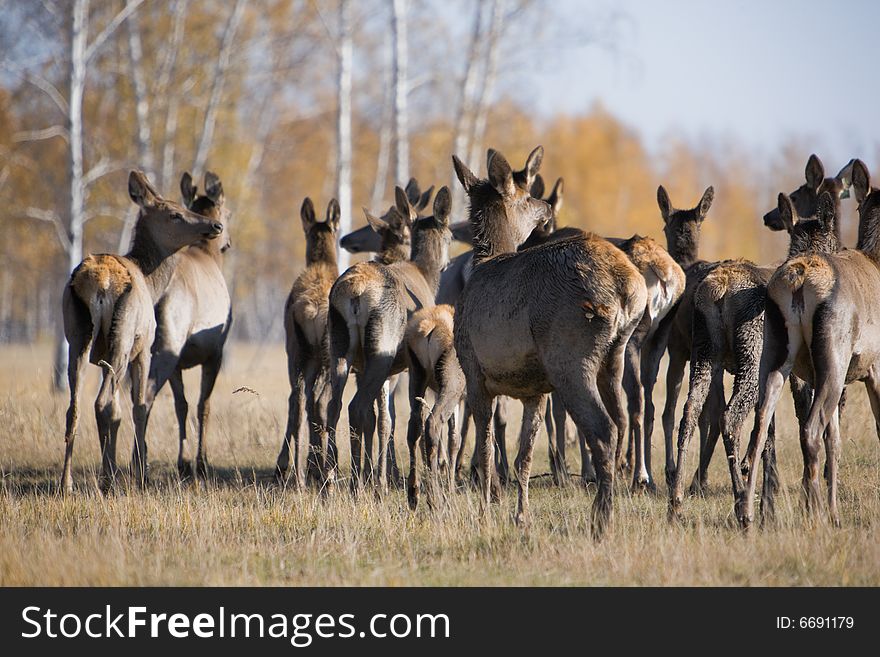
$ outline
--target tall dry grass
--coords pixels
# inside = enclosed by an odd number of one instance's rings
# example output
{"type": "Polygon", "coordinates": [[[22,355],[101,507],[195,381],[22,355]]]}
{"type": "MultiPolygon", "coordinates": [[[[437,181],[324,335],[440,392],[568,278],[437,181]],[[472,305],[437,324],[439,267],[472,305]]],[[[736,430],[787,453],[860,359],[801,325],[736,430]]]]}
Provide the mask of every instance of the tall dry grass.
{"type": "MultiPolygon", "coordinates": [[[[179,485],[176,476],[177,433],[170,393],[163,391],[151,418],[149,438],[152,481],[148,491],[129,490],[124,481],[117,492],[104,498],[94,490],[99,457],[92,407],[98,370],[90,368],[75,459],[76,495],[62,498],[56,491],[63,451],[63,425],[67,399],[48,392],[50,353],[46,346],[0,348],[0,585],[153,585],[274,584],[301,585],[874,585],[880,584],[880,544],[876,530],[880,511],[880,448],[864,392],[853,385],[845,413],[840,497],[843,528],[836,530],[803,517],[799,489],[801,458],[789,400],[782,405],[778,443],[782,486],[777,525],[743,536],[734,523],[727,475],[720,445],[712,467],[710,494],[704,499],[687,499],[682,523],[667,524],[665,496],[631,496],[622,485],[615,496],[615,525],[599,544],[590,539],[588,516],[593,493],[577,488],[553,489],[545,477],[533,481],[531,528],[521,531],[510,522],[516,494],[513,489],[480,521],[474,491],[457,492],[444,510],[409,512],[403,491],[395,491],[379,502],[368,494],[354,500],[345,492],[326,500],[313,494],[279,490],[270,484],[272,468],[286,419],[287,384],[282,349],[232,345],[214,396],[209,455],[217,480],[206,488],[179,485]],[[231,392],[244,385],[258,394],[231,392]]],[[[405,463],[406,401],[400,398],[397,448],[401,463],[405,463]]],[[[133,434],[128,418],[120,432],[119,463],[126,464],[133,434]]],[[[547,472],[546,436],[539,436],[534,474],[547,472]]],[[[197,378],[186,374],[192,409],[196,402],[197,378]]],[[[662,467],[662,436],[655,434],[654,461],[662,467]]],[[[688,471],[697,460],[693,449],[688,471]]]]}

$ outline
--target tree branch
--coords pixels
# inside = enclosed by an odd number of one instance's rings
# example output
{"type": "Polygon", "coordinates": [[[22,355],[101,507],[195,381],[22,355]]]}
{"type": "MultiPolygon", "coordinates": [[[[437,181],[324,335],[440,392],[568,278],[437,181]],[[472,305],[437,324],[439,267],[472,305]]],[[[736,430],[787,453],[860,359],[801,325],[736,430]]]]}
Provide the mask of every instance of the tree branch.
{"type": "Polygon", "coordinates": [[[18,76],[28,83],[38,88],[49,96],[49,97],[65,116],[69,116],[69,105],[67,101],[55,85],[45,78],[38,74],[30,71],[23,71],[18,67],[3,61],[0,65],[8,71],[18,76]]]}
{"type": "Polygon", "coordinates": [[[85,53],[85,61],[87,64],[97,51],[114,31],[142,4],[143,0],[129,0],[125,6],[104,28],[95,38],[93,42],[87,46],[85,53]]]}
{"type": "Polygon", "coordinates": [[[70,240],[66,230],[59,216],[53,211],[32,206],[18,210],[17,214],[29,218],[53,224],[60,242],[65,251],[69,251],[70,247],[70,240]]]}
{"type": "Polygon", "coordinates": [[[114,161],[103,158],[83,175],[82,184],[84,188],[89,186],[105,175],[125,168],[126,163],[118,161],[114,161]]]}
{"type": "Polygon", "coordinates": [[[12,141],[16,143],[37,141],[49,139],[56,137],[60,137],[69,143],[69,134],[66,128],[60,125],[55,125],[50,127],[39,130],[32,130],[20,131],[13,134],[12,141]]]}

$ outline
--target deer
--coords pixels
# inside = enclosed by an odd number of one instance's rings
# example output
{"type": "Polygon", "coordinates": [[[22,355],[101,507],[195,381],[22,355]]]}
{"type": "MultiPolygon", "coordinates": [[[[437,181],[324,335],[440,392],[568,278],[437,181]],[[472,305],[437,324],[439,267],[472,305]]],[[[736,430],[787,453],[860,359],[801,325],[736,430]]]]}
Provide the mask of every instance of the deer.
{"type": "MultiPolygon", "coordinates": [[[[734,260],[721,263],[706,276],[695,291],[690,388],[679,432],[677,470],[670,493],[670,514],[673,518],[679,513],[682,501],[684,466],[688,443],[712,379],[723,375],[725,369],[734,375],[733,391],[721,418],[721,435],[727,457],[735,499],[741,499],[744,487],[739,460],[739,438],[746,414],[755,406],[758,395],[758,373],[763,341],[767,284],[776,267],[761,267],[745,260],[734,260]]],[[[790,240],[788,259],[807,253],[833,253],[841,248],[834,226],[831,196],[827,193],[822,197],[816,219],[797,220],[790,199],[781,193],[778,199],[780,215],[789,232],[790,240]]]]}
{"type": "MultiPolygon", "coordinates": [[[[456,308],[454,343],[466,381],[467,398],[475,423],[480,472],[481,505],[484,515],[490,503],[490,465],[493,459],[493,442],[490,428],[493,398],[503,394],[522,400],[524,410],[515,469],[519,491],[514,521],[521,526],[529,523],[529,480],[535,436],[543,418],[548,393],[556,391],[578,427],[589,440],[599,483],[592,511],[592,531],[600,538],[612,519],[613,454],[611,434],[625,435],[627,421],[622,384],[625,346],[644,314],[648,296],[643,277],[621,251],[599,236],[586,234],[515,252],[536,227],[551,221],[550,204],[532,197],[515,182],[511,166],[501,153],[490,150],[487,160],[488,179],[480,179],[453,154],[453,166],[469,200],[469,219],[474,231],[474,270],[456,308]]],[[[538,167],[527,167],[527,176],[533,180],[538,167]]]]}
{"type": "Polygon", "coordinates": [[[135,439],[131,470],[140,486],[146,485],[146,392],[151,363],[151,348],[156,332],[155,304],[160,300],[172,278],[182,249],[206,239],[216,239],[223,231],[223,225],[215,219],[195,213],[176,203],[160,196],[142,171],[131,171],[128,182],[129,197],[140,207],[131,248],[125,256],[106,254],[89,255],[74,269],[63,291],[62,306],[64,330],[69,346],[68,378],[70,390],[70,401],[66,416],[65,451],[61,489],[66,494],[73,490],[72,457],[78,427],[79,405],[86,354],[90,362],[101,367],[104,376],[94,405],[102,456],[102,468],[99,484],[104,493],[110,490],[116,476],[116,443],[121,417],[118,389],[126,373],[130,375],[135,439]]]}
{"type": "Polygon", "coordinates": [[[417,507],[419,496],[418,463],[418,443],[424,437],[424,458],[429,474],[428,489],[430,503],[436,493],[436,476],[445,466],[447,490],[452,490],[455,484],[455,462],[461,443],[457,425],[458,405],[464,399],[465,379],[455,351],[453,339],[454,308],[446,303],[416,310],[409,321],[406,331],[406,345],[410,385],[409,392],[411,410],[407,438],[410,454],[410,472],[407,479],[407,491],[408,503],[413,510],[417,507]],[[430,410],[424,400],[428,387],[435,393],[435,401],[430,410]],[[443,441],[444,429],[447,440],[443,441]]]}
{"type": "MultiPolygon", "coordinates": [[[[661,184],[657,191],[657,201],[663,221],[668,253],[683,269],[686,279],[684,292],[674,310],[666,316],[658,329],[658,340],[665,343],[669,358],[666,377],[666,396],[662,419],[665,448],[665,477],[668,488],[672,486],[676,469],[673,441],[676,408],[684,375],[684,369],[691,357],[694,294],[698,285],[718,263],[699,259],[699,246],[702,223],[707,217],[714,199],[714,187],[708,186],[697,205],[689,209],[678,209],[673,207],[666,189],[661,184]]],[[[723,379],[717,377],[711,380],[707,404],[699,418],[700,444],[715,444],[720,427],[717,419],[724,405],[723,379]]],[[[646,395],[645,429],[646,465],[650,489],[653,480],[649,453],[654,422],[654,409],[650,395],[646,395]]]]}
{"type": "MultiPolygon", "coordinates": [[[[333,486],[338,465],[335,434],[341,412],[342,394],[351,368],[359,372],[357,391],[349,405],[351,453],[351,491],[356,494],[361,484],[361,445],[365,441],[365,479],[372,478],[372,440],[376,425],[374,403],[379,405],[377,495],[386,491],[386,451],[391,423],[385,418],[389,397],[389,378],[405,369],[404,341],[407,323],[413,312],[421,308],[433,306],[442,270],[448,262],[448,252],[451,235],[448,228],[451,198],[448,188],[441,188],[434,201],[433,216],[418,218],[404,191],[399,186],[396,190],[396,204],[389,212],[391,222],[412,227],[412,248],[410,260],[393,262],[365,262],[354,265],[337,279],[330,291],[328,327],[331,353],[330,370],[332,394],[328,412],[328,457],[324,479],[328,486],[333,486]]],[[[365,211],[369,223],[378,229],[387,223],[365,211]]]]}
{"type": "MultiPolygon", "coordinates": [[[[774,231],[788,231],[790,240],[789,257],[810,251],[833,252],[840,249],[840,225],[835,221],[830,223],[834,237],[815,230],[816,224],[800,224],[796,229],[795,224],[798,220],[815,218],[818,213],[820,196],[827,192],[832,199],[834,216],[840,216],[840,200],[849,197],[852,160],[835,177],[826,177],[824,166],[816,155],[812,154],[808,159],[805,169],[805,182],[784,199],[777,199],[777,206],[763,216],[764,225],[774,231]]],[[[699,464],[694,476],[690,491],[702,493],[706,490],[708,468],[716,442],[701,443],[699,464]]],[[[804,420],[812,394],[811,388],[800,379],[792,376],[790,380],[796,415],[800,423],[804,420]]],[[[748,366],[755,370],[747,376],[748,382],[740,391],[748,390],[749,403],[745,406],[753,406],[758,392],[752,387],[757,381],[757,360],[748,366]]],[[[767,462],[765,479],[768,484],[768,493],[775,489],[775,460],[767,462]]],[[[727,270],[719,273],[717,281],[739,278],[742,283],[743,277],[727,270]]],[[[747,454],[739,465],[744,477],[747,475],[749,458],[747,454]]],[[[735,417],[734,425],[739,426],[744,407],[740,405],[735,417]]],[[[747,287],[738,289],[737,295],[741,300],[753,292],[744,292],[747,287]]],[[[759,273],[762,278],[772,274],[774,266],[759,273]]],[[[773,436],[775,423],[771,420],[769,432],[773,436]]],[[[772,504],[772,493],[765,501],[772,504]]],[[[756,347],[760,348],[761,335],[756,347]]],[[[774,446],[772,440],[767,448],[774,446]]],[[[841,405],[845,402],[842,396],[841,405]]]]}
{"type": "MultiPolygon", "coordinates": [[[[410,236],[407,232],[405,248],[390,248],[385,239],[387,229],[380,226],[375,227],[368,222],[366,225],[340,238],[340,247],[351,253],[377,253],[376,259],[389,264],[393,261],[404,261],[410,257],[410,236]]],[[[388,473],[391,480],[396,483],[400,481],[400,477],[393,440],[396,426],[396,410],[394,400],[396,396],[400,378],[394,376],[390,384],[390,401],[387,409],[390,414],[391,430],[388,451],[388,473]]],[[[409,203],[418,216],[429,205],[434,188],[433,184],[423,193],[416,178],[410,178],[404,190],[409,203]]],[[[382,217],[387,220],[387,215],[382,217]]]]}
{"type": "Polygon", "coordinates": [[[285,304],[284,319],[289,380],[291,388],[288,403],[288,423],[276,463],[276,480],[282,483],[287,480],[291,459],[291,442],[293,446],[293,469],[291,480],[294,486],[301,489],[305,487],[307,474],[313,481],[320,478],[325,440],[322,433],[327,424],[327,409],[329,402],[329,345],[327,339],[327,321],[329,292],[338,275],[336,239],[341,213],[338,201],[334,198],[329,202],[324,221],[318,221],[312,200],[307,196],[302,203],[300,214],[306,242],[306,267],[294,282],[285,304]],[[302,466],[300,439],[303,423],[307,421],[309,441],[306,471],[302,466]]]}
{"type": "Polygon", "coordinates": [[[748,530],[754,519],[754,495],[756,487],[756,459],[764,452],[770,421],[786,379],[792,373],[814,387],[809,410],[800,426],[800,440],[804,464],[802,486],[807,512],[817,515],[819,507],[819,451],[823,442],[826,454],[828,515],[832,526],[840,527],[837,493],[840,448],[839,403],[845,386],[855,381],[865,382],[875,421],[880,422],[880,336],[875,320],[880,310],[880,191],[871,186],[868,168],[859,160],[853,160],[851,170],[851,184],[858,207],[859,227],[856,248],[829,254],[809,254],[790,259],[773,273],[768,284],[764,338],[759,377],[760,398],[749,456],[748,480],[743,494],[737,501],[736,514],[742,527],[748,530]]]}
{"type": "Polygon", "coordinates": [[[173,395],[179,434],[178,474],[183,482],[195,476],[205,480],[208,475],[207,448],[207,430],[210,408],[210,398],[221,367],[224,347],[232,322],[230,298],[222,270],[223,254],[231,245],[226,224],[229,216],[221,181],[215,173],[207,171],[204,178],[204,194],[200,194],[188,171],[181,176],[180,188],[184,204],[190,211],[213,219],[224,227],[220,238],[201,241],[179,252],[173,275],[156,305],[156,336],[152,348],[152,356],[145,398],[148,423],[155,398],[168,381],[173,395]],[[185,458],[186,425],[188,410],[182,375],[183,370],[201,365],[201,387],[198,405],[199,436],[195,470],[185,458]]]}

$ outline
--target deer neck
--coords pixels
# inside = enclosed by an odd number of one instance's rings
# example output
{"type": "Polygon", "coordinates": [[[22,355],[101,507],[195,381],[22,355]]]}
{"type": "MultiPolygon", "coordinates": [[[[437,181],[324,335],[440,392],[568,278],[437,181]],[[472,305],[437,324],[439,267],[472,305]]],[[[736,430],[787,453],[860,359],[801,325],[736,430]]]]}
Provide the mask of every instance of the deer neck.
{"type": "Polygon", "coordinates": [[[307,245],[306,256],[306,265],[323,264],[329,265],[335,268],[338,266],[335,244],[332,240],[325,240],[321,239],[307,245]]]}
{"type": "Polygon", "coordinates": [[[438,292],[442,266],[440,250],[436,245],[421,244],[415,243],[413,247],[413,253],[412,262],[422,275],[434,293],[438,292]]]}
{"type": "Polygon", "coordinates": [[[880,207],[873,207],[864,218],[860,213],[858,233],[858,238],[856,249],[862,252],[876,262],[880,262],[880,207]]]}
{"type": "Polygon", "coordinates": [[[159,300],[167,288],[174,273],[179,258],[180,251],[168,252],[161,248],[147,235],[145,230],[136,230],[131,249],[126,257],[137,265],[143,274],[154,305],[159,300]]]}
{"type": "Polygon", "coordinates": [[[469,218],[473,231],[473,265],[502,254],[516,252],[520,244],[511,230],[504,212],[492,207],[480,207],[472,203],[469,218]]]}
{"type": "Polygon", "coordinates": [[[376,261],[382,264],[392,264],[396,262],[402,262],[410,259],[411,251],[411,247],[407,244],[400,243],[389,246],[381,251],[376,257],[376,261]]]}

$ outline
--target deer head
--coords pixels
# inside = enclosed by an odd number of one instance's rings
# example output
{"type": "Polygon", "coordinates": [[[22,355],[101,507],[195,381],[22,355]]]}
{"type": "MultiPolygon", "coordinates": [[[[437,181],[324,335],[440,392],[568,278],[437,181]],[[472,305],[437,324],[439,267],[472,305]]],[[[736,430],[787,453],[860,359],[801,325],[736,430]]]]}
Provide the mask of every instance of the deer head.
{"type": "Polygon", "coordinates": [[[662,185],[658,187],[657,196],[658,204],[664,223],[664,231],[667,241],[667,248],[670,254],[680,264],[689,264],[696,260],[701,226],[706,217],[714,199],[714,188],[711,186],[706,189],[698,204],[693,209],[683,210],[676,209],[672,206],[668,193],[662,185]]]}

